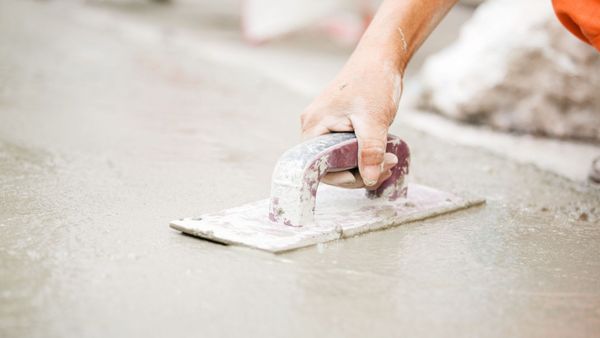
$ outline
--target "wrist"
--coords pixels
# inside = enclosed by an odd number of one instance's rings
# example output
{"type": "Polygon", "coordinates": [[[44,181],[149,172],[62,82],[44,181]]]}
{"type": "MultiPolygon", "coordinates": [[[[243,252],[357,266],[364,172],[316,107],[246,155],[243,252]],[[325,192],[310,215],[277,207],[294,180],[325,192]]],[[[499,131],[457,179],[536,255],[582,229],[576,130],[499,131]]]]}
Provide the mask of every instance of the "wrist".
{"type": "Polygon", "coordinates": [[[383,70],[387,73],[393,73],[403,77],[404,71],[406,67],[406,59],[404,56],[405,53],[390,45],[382,42],[378,39],[371,39],[365,36],[356,48],[349,62],[355,65],[359,65],[364,69],[378,70],[379,69],[383,70]]]}
{"type": "Polygon", "coordinates": [[[408,44],[406,38],[401,30],[396,28],[396,25],[382,24],[374,20],[362,37],[357,46],[355,52],[360,55],[364,54],[366,58],[370,59],[374,62],[383,62],[392,65],[395,71],[404,75],[404,71],[410,58],[410,53],[408,44]]]}

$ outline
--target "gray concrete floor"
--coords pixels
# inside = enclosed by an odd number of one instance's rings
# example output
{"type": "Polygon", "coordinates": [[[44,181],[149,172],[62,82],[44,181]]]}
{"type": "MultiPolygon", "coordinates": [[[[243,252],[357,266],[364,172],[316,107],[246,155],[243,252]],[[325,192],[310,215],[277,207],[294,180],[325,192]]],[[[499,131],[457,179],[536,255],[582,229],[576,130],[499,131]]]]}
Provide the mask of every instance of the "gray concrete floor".
{"type": "Polygon", "coordinates": [[[218,41],[238,39],[233,31],[201,29],[187,36],[154,8],[135,11],[61,2],[0,1],[0,337],[123,337],[140,336],[265,337],[514,336],[526,337],[593,336],[600,332],[600,190],[475,148],[460,146],[396,123],[391,131],[404,137],[413,148],[412,180],[458,193],[486,196],[487,206],[281,255],[213,244],[178,234],[166,226],[173,219],[221,209],[267,196],[272,167],[281,152],[298,141],[298,114],[310,98],[298,92],[302,82],[278,83],[276,74],[262,71],[266,57],[312,60],[324,79],[347,50],[327,46],[298,55],[303,38],[267,46],[257,52],[239,44],[237,55],[219,54],[218,41]],[[155,21],[155,30],[143,28],[155,21]]]}

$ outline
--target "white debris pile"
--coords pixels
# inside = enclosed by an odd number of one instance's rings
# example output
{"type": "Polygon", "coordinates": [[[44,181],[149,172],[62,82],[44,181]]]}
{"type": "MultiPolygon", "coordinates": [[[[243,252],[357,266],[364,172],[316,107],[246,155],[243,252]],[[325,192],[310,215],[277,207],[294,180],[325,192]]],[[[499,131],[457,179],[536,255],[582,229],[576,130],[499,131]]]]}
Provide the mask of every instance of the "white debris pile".
{"type": "Polygon", "coordinates": [[[489,0],[480,6],[470,21],[465,24],[456,43],[427,59],[421,74],[423,89],[420,99],[421,108],[437,111],[453,118],[474,123],[488,124],[498,129],[547,135],[557,137],[600,140],[600,53],[571,35],[560,23],[553,13],[550,0],[489,0]]]}

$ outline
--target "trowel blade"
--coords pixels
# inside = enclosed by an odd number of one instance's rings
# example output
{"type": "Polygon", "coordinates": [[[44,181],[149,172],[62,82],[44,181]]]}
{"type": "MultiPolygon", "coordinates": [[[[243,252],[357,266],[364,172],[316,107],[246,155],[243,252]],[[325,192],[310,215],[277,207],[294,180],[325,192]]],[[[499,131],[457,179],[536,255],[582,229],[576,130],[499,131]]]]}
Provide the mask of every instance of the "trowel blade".
{"type": "Polygon", "coordinates": [[[380,199],[366,199],[362,189],[351,190],[327,186],[320,187],[317,198],[318,202],[315,211],[315,224],[309,226],[295,227],[276,224],[268,219],[269,199],[262,200],[214,213],[206,214],[199,217],[181,219],[169,223],[172,228],[193,236],[225,244],[246,246],[275,253],[283,252],[386,228],[443,214],[481,204],[486,201],[478,198],[462,198],[446,192],[416,184],[409,184],[407,198],[391,202],[380,199]]]}

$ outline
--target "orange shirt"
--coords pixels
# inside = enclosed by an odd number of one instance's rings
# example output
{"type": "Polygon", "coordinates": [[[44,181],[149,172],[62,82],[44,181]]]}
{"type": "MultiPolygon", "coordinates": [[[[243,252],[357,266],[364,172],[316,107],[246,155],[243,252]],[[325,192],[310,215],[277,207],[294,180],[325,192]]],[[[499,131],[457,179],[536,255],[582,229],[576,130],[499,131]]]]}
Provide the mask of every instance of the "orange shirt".
{"type": "Polygon", "coordinates": [[[600,52],[600,0],[552,0],[557,17],[566,28],[582,40],[594,46],[600,52]]]}

